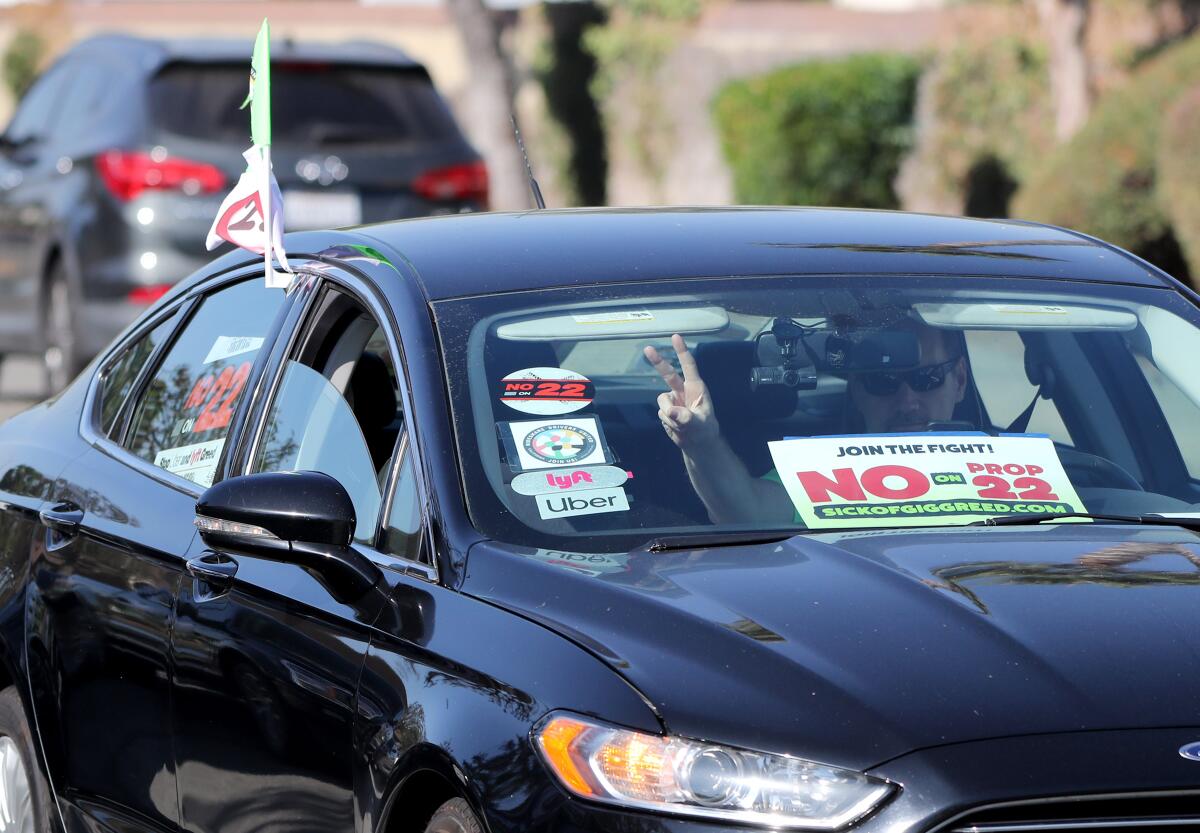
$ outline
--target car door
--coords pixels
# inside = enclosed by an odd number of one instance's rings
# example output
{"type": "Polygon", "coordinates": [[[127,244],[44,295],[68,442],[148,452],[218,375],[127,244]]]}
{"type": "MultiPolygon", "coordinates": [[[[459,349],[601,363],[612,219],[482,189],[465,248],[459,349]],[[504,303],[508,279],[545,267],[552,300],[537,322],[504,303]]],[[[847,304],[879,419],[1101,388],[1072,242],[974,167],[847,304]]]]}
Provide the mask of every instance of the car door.
{"type": "MultiPolygon", "coordinates": [[[[183,829],[197,833],[275,830],[330,832],[355,829],[353,733],[357,684],[369,643],[370,629],[384,602],[380,590],[349,599],[315,572],[243,551],[208,552],[197,540],[190,556],[216,575],[185,580],[181,588],[173,646],[175,677],[175,737],[183,829]]],[[[383,484],[399,443],[403,421],[397,395],[396,361],[378,316],[349,291],[331,286],[310,286],[301,291],[309,308],[281,363],[262,418],[239,452],[239,473],[315,469],[337,478],[351,495],[356,512],[355,548],[372,560],[383,560],[374,545],[385,538],[391,546],[403,545],[404,533],[378,531],[383,484]]]]}
{"type": "Polygon", "coordinates": [[[104,368],[83,428],[94,447],[66,469],[53,486],[51,507],[41,516],[47,527],[44,551],[34,559],[27,605],[27,627],[31,686],[52,780],[70,828],[169,831],[178,824],[178,799],[171,732],[170,641],[176,598],[194,536],[194,501],[216,472],[235,411],[286,298],[280,290],[267,290],[259,277],[220,286],[179,303],[164,319],[154,321],[104,368]]]}

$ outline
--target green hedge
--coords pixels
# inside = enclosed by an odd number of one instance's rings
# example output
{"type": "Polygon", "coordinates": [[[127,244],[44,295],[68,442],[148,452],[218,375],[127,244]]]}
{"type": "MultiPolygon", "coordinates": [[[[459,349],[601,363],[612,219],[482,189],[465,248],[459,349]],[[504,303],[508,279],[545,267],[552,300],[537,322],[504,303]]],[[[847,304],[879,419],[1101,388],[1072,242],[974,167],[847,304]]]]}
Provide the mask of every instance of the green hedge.
{"type": "Polygon", "coordinates": [[[871,54],[839,60],[806,63],[726,85],[714,99],[713,110],[724,153],[733,173],[736,198],[742,203],[824,205],[893,208],[898,204],[892,184],[901,161],[911,144],[911,124],[921,61],[905,56],[871,54]]]}
{"type": "Polygon", "coordinates": [[[1200,78],[1197,85],[1190,88],[1171,108],[1166,114],[1160,139],[1158,171],[1158,191],[1162,204],[1170,219],[1175,236],[1182,249],[1194,284],[1200,276],[1200,168],[1196,165],[1200,155],[1200,78]]]}
{"type": "Polygon", "coordinates": [[[929,152],[946,187],[968,198],[970,172],[984,160],[995,160],[1019,183],[1054,144],[1053,129],[1054,117],[1044,50],[1036,34],[1032,37],[1005,35],[984,40],[950,44],[937,58],[932,88],[936,118],[933,124],[929,152]]]}
{"type": "Polygon", "coordinates": [[[1016,196],[1013,215],[1078,229],[1138,252],[1147,252],[1169,235],[1172,225],[1158,188],[1160,138],[1164,112],[1200,77],[1200,38],[1191,38],[1148,62],[1126,85],[1101,98],[1087,123],[1072,140],[1058,149],[1036,168],[1016,196]]]}

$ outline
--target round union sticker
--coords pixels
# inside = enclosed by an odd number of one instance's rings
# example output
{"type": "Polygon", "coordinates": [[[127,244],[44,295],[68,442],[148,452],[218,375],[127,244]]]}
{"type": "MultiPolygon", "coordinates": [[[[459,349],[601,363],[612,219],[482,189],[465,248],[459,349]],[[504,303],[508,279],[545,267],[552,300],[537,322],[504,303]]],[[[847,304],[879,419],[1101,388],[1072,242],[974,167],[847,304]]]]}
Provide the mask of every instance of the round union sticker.
{"type": "Polygon", "coordinates": [[[514,409],[525,413],[537,415],[560,415],[576,411],[587,406],[594,397],[594,386],[588,378],[576,372],[557,367],[533,367],[510,373],[499,382],[498,396],[501,402],[514,409]]]}
{"type": "Polygon", "coordinates": [[[572,425],[547,425],[536,428],[525,437],[523,444],[525,451],[531,456],[541,461],[554,464],[569,464],[588,457],[596,448],[597,442],[594,436],[587,431],[572,425]]]}

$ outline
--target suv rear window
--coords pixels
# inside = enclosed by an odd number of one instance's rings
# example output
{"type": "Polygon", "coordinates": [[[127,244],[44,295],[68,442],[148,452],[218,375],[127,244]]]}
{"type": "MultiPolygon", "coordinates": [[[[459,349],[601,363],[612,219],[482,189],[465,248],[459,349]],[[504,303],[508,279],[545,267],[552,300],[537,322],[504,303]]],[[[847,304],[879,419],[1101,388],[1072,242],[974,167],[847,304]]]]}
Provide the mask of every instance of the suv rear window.
{"type": "MultiPolygon", "coordinates": [[[[273,137],[276,144],[380,144],[440,138],[457,133],[449,111],[421,68],[336,66],[325,63],[297,63],[279,62],[272,65],[272,107],[273,137]]],[[[245,64],[174,63],[164,68],[152,82],[149,93],[152,122],[162,129],[178,135],[211,140],[241,140],[247,137],[247,115],[238,109],[247,94],[248,76],[245,64]]]]}

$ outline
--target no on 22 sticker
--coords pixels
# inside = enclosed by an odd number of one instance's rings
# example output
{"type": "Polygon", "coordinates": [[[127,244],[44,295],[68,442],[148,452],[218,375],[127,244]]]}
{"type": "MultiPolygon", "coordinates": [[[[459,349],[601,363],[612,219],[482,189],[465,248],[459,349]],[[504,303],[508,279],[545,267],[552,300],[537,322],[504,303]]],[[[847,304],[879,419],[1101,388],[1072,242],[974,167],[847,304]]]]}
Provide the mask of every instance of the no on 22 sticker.
{"type": "Polygon", "coordinates": [[[522,412],[537,415],[560,415],[576,411],[589,405],[594,397],[594,385],[588,378],[576,372],[561,368],[549,367],[533,367],[510,373],[499,382],[498,399],[509,407],[522,412]]]}

